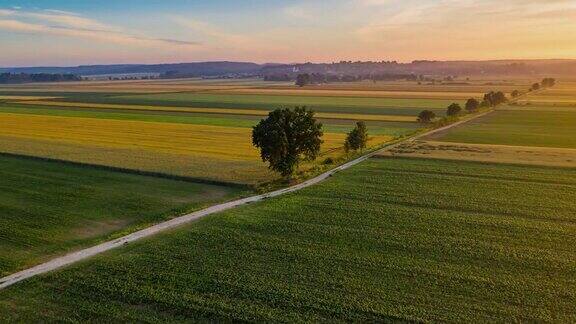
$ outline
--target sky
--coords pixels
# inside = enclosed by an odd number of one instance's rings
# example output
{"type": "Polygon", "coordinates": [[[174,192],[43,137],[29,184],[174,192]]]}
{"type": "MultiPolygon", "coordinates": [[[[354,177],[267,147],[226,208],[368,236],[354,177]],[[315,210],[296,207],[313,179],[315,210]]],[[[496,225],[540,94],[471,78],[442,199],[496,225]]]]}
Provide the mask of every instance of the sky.
{"type": "Polygon", "coordinates": [[[85,64],[194,62],[199,61],[246,61],[262,63],[327,62],[346,60],[395,60],[403,62],[422,59],[437,60],[529,59],[542,58],[576,58],[576,0],[283,0],[74,0],[0,0],[0,66],[69,66],[85,64]]]}

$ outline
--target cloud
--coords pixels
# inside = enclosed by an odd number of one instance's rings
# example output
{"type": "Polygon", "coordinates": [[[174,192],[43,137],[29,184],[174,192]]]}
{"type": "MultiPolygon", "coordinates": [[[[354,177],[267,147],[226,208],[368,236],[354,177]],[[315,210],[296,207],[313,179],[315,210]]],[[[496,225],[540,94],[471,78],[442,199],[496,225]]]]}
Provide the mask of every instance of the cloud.
{"type": "Polygon", "coordinates": [[[213,25],[196,19],[179,17],[180,16],[172,16],[171,19],[172,21],[181,26],[198,32],[208,37],[221,43],[226,43],[237,46],[241,46],[252,42],[252,39],[243,35],[227,32],[213,25]]]}
{"type": "Polygon", "coordinates": [[[392,2],[389,0],[356,0],[355,2],[360,5],[365,6],[377,6],[388,5],[392,2]]]}
{"type": "Polygon", "coordinates": [[[0,9],[0,16],[8,16],[13,15],[16,11],[14,10],[4,9],[0,9]]]}
{"type": "Polygon", "coordinates": [[[414,0],[402,0],[403,5],[385,6],[381,9],[374,7],[370,9],[373,15],[358,25],[354,33],[368,53],[384,53],[397,57],[452,59],[514,57],[545,57],[560,56],[564,57],[575,50],[576,37],[570,31],[575,28],[576,8],[576,1],[558,0],[545,1],[535,0],[486,0],[482,1],[464,0],[431,0],[426,2],[414,0]]]}
{"type": "Polygon", "coordinates": [[[284,14],[292,18],[300,19],[305,20],[310,20],[314,19],[314,15],[308,10],[305,8],[301,6],[291,6],[283,8],[283,12],[284,14]]]}
{"type": "Polygon", "coordinates": [[[176,46],[194,47],[200,44],[196,42],[171,39],[150,37],[127,32],[121,28],[100,22],[71,12],[56,10],[29,11],[0,9],[0,29],[18,32],[70,37],[118,44],[149,47],[160,47],[169,45],[176,46]]]}
{"type": "MultiPolygon", "coordinates": [[[[576,7],[574,2],[565,0],[553,0],[543,3],[538,0],[490,0],[482,1],[450,0],[437,0],[417,5],[409,5],[385,17],[364,25],[357,29],[357,34],[361,35],[366,39],[372,38],[377,41],[378,36],[385,36],[380,40],[385,40],[395,33],[406,34],[413,30],[415,34],[428,35],[438,33],[447,35],[464,30],[470,31],[472,39],[475,34],[481,34],[487,30],[500,30],[499,34],[511,32],[505,27],[528,27],[538,19],[548,19],[551,24],[559,24],[559,18],[575,17],[576,7]]],[[[381,0],[361,0],[379,2],[381,0]]],[[[531,29],[539,29],[537,25],[531,29]]]]}

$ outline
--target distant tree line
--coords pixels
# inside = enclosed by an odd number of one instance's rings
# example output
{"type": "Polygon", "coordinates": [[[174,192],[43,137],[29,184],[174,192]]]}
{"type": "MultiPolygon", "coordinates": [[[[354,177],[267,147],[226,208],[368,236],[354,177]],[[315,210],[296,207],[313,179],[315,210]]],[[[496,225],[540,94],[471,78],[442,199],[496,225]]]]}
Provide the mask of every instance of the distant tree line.
{"type": "Polygon", "coordinates": [[[555,86],[556,82],[557,81],[553,78],[545,78],[539,83],[534,83],[529,90],[530,91],[536,91],[542,89],[553,87],[555,86]]]}
{"type": "MultiPolygon", "coordinates": [[[[537,82],[531,85],[529,89],[528,88],[528,92],[537,91],[541,89],[543,89],[550,88],[555,86],[557,82],[555,78],[544,78],[541,82],[537,82]]],[[[515,90],[511,92],[512,99],[513,98],[517,98],[523,94],[524,93],[519,90],[515,90]]]]}
{"type": "Polygon", "coordinates": [[[403,80],[414,81],[418,80],[418,76],[411,74],[360,74],[356,75],[350,74],[333,74],[311,73],[301,73],[296,75],[292,74],[276,74],[263,76],[265,81],[274,81],[295,82],[296,85],[300,86],[331,83],[347,82],[370,81],[374,82],[383,81],[396,81],[403,80]]]}
{"type": "Polygon", "coordinates": [[[0,84],[16,84],[38,82],[57,82],[76,81],[80,81],[83,79],[81,77],[73,74],[55,74],[41,73],[37,74],[17,73],[0,73],[0,84]]]}
{"type": "MultiPolygon", "coordinates": [[[[500,91],[495,92],[493,91],[485,94],[481,102],[475,98],[471,98],[467,100],[463,109],[459,103],[453,103],[448,106],[446,110],[446,116],[437,122],[441,125],[449,124],[453,119],[465,113],[474,113],[483,108],[491,108],[507,102],[508,100],[505,94],[500,91]]],[[[417,119],[419,123],[427,124],[435,122],[437,118],[436,113],[430,110],[425,110],[420,112],[417,119]]]]}

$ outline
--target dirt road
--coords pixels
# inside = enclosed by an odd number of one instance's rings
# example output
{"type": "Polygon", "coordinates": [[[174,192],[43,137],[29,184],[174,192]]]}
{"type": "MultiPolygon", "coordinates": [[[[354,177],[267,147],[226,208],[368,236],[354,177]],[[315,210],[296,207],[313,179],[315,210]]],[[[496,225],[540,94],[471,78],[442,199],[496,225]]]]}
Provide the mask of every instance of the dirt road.
{"type": "Polygon", "coordinates": [[[337,173],[360,163],[371,157],[393,148],[403,143],[449,129],[483,116],[493,111],[487,111],[447,126],[424,133],[390,144],[383,148],[365,155],[335,168],[316,177],[291,187],[260,195],[253,196],[217,205],[198,211],[164,222],[111,241],[106,242],[101,244],[62,256],[28,269],[13,274],[0,279],[0,290],[32,277],[53,271],[113,249],[118,248],[135,241],[152,236],[156,234],[191,222],[206,216],[217,213],[237,207],[293,192],[315,185],[327,179],[337,173]]]}

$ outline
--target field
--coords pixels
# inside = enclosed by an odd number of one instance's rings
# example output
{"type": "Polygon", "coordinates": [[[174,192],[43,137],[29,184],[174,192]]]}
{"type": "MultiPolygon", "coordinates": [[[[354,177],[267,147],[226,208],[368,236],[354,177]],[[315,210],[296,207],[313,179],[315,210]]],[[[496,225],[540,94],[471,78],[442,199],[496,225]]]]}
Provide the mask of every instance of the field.
{"type": "MultiPolygon", "coordinates": [[[[186,124],[110,120],[89,118],[38,116],[5,113],[0,115],[0,122],[3,126],[0,130],[0,147],[12,153],[35,155],[57,159],[164,173],[205,180],[212,180],[240,184],[266,180],[270,175],[259,158],[258,152],[250,143],[250,128],[242,128],[186,124]]],[[[329,133],[324,136],[323,149],[325,153],[340,148],[344,140],[344,134],[329,133]]],[[[385,136],[372,136],[371,142],[385,142],[391,137],[385,136]]]]}
{"type": "Polygon", "coordinates": [[[88,99],[87,102],[98,103],[106,103],[131,105],[179,106],[190,107],[215,108],[273,110],[277,108],[299,106],[306,106],[318,112],[324,112],[358,114],[389,114],[394,113],[400,115],[417,115],[423,108],[437,110],[442,112],[456,100],[444,99],[421,99],[416,97],[408,98],[357,97],[321,96],[275,95],[253,94],[199,93],[161,93],[163,94],[121,96],[107,97],[96,97],[92,100],[88,99]]]}
{"type": "Polygon", "coordinates": [[[576,90],[576,84],[567,82],[550,89],[531,94],[523,98],[516,104],[502,107],[493,113],[487,116],[461,127],[431,137],[428,139],[458,143],[489,144],[518,146],[563,148],[576,149],[576,141],[574,126],[576,122],[576,107],[570,107],[562,104],[569,98],[576,100],[576,91],[569,96],[570,89],[576,90]],[[541,100],[545,97],[549,101],[549,105],[545,105],[541,100]],[[559,93],[564,93],[563,97],[559,97],[559,93]]]}
{"type": "Polygon", "coordinates": [[[382,156],[395,156],[419,158],[444,159],[455,160],[476,161],[496,163],[522,164],[551,166],[576,168],[576,149],[570,149],[550,147],[531,147],[484,144],[475,144],[426,141],[420,141],[416,140],[403,143],[397,147],[379,154],[382,156]]]}
{"type": "Polygon", "coordinates": [[[49,259],[54,256],[80,247],[87,246],[133,229],[159,222],[192,210],[238,195],[241,190],[228,187],[201,184],[109,171],[98,169],[0,155],[0,224],[0,277],[49,259]]]}
{"type": "MultiPolygon", "coordinates": [[[[440,322],[576,322],[576,218],[576,143],[574,136],[576,106],[570,106],[572,83],[534,93],[476,120],[426,138],[408,142],[305,190],[207,217],[197,222],[98,256],[59,271],[30,279],[0,292],[0,322],[100,321],[104,322],[259,321],[270,322],[378,322],[397,321],[440,322]]],[[[251,128],[273,108],[305,105],[315,110],[326,131],[320,159],[302,166],[302,171],[327,169],[326,158],[343,159],[343,140],[356,120],[367,121],[372,148],[423,130],[414,117],[424,108],[443,114],[447,105],[494,90],[526,89],[532,80],[475,80],[458,84],[420,84],[404,82],[353,83],[297,88],[285,83],[267,83],[256,80],[202,80],[192,79],[31,85],[0,87],[0,151],[117,168],[110,169],[0,155],[0,213],[6,216],[0,223],[0,276],[82,247],[88,246],[212,203],[247,193],[245,185],[258,185],[275,179],[250,143],[251,128]],[[160,173],[163,177],[135,175],[139,170],[160,173]],[[166,176],[183,176],[187,181],[169,180],[166,176]]]]}
{"type": "Polygon", "coordinates": [[[454,129],[447,133],[430,138],[448,142],[526,146],[572,148],[576,148],[576,138],[574,134],[574,126],[576,122],[576,112],[532,111],[514,111],[500,110],[460,128],[454,129]]]}
{"type": "Polygon", "coordinates": [[[432,160],[387,158],[370,160],[352,169],[339,174],[329,181],[298,193],[217,215],[173,232],[101,256],[59,272],[34,279],[0,292],[0,313],[4,321],[36,322],[41,321],[174,321],[193,320],[216,321],[381,321],[406,320],[444,322],[571,322],[576,321],[576,292],[574,278],[576,268],[575,231],[576,170],[565,169],[432,160]]]}
{"type": "Polygon", "coordinates": [[[62,84],[30,84],[0,87],[0,121],[4,126],[0,130],[0,152],[5,152],[183,176],[198,180],[250,185],[256,185],[275,180],[276,176],[269,172],[251,144],[251,129],[273,109],[283,107],[306,106],[316,111],[316,117],[323,123],[325,133],[321,159],[316,163],[302,165],[301,171],[323,168],[322,162],[328,157],[338,160],[344,158],[343,145],[345,136],[360,119],[368,124],[371,147],[378,147],[392,140],[418,132],[423,126],[416,122],[418,113],[424,109],[431,109],[441,116],[452,101],[462,103],[470,96],[482,96],[477,87],[438,86],[434,89],[411,83],[386,83],[358,88],[359,84],[351,84],[344,88],[325,86],[298,88],[286,83],[264,82],[260,80],[212,80],[186,79],[181,80],[103,81],[77,82],[62,84]],[[391,90],[386,87],[402,87],[391,90]]]}

